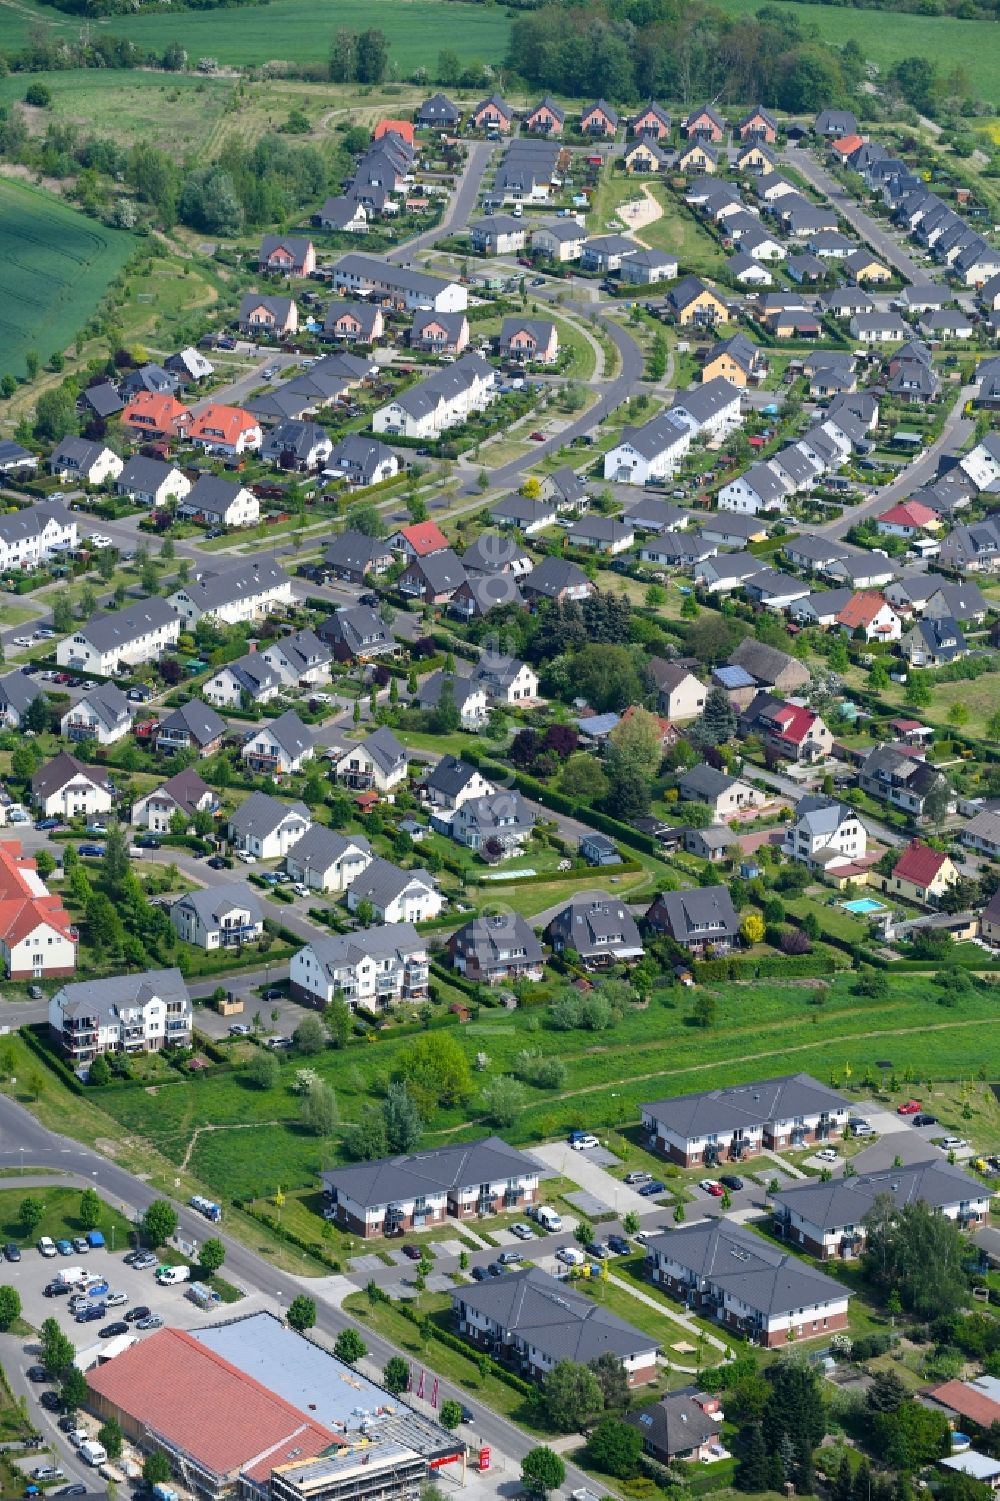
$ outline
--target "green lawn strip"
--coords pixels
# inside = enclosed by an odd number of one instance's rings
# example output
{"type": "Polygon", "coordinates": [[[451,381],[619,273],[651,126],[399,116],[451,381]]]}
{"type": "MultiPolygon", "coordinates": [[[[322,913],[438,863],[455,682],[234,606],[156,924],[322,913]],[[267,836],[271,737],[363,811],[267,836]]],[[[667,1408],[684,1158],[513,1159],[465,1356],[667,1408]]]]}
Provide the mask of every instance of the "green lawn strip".
{"type": "MultiPolygon", "coordinates": [[[[26,1248],[34,1246],[39,1238],[46,1235],[53,1239],[70,1239],[87,1233],[79,1217],[82,1188],[48,1186],[0,1189],[0,1241],[18,1244],[26,1248]],[[25,1236],[19,1220],[19,1210],[24,1198],[36,1199],[43,1207],[42,1220],[30,1236],[25,1236]]],[[[112,1227],[115,1235],[115,1249],[120,1252],[128,1248],[132,1224],[121,1213],[103,1202],[102,1220],[98,1227],[104,1234],[110,1248],[112,1227]]]]}
{"type": "MultiPolygon", "coordinates": [[[[723,1357],[721,1351],[707,1340],[699,1341],[697,1334],[669,1317],[671,1312],[683,1313],[705,1334],[721,1340],[731,1348],[738,1348],[739,1341],[730,1341],[722,1327],[688,1312],[682,1305],[666,1296],[661,1289],[650,1282],[645,1272],[645,1258],[641,1256],[618,1258],[609,1265],[614,1274],[664,1305],[667,1333],[662,1352],[669,1361],[692,1367],[717,1365],[723,1357]],[[696,1347],[695,1352],[690,1354],[674,1351],[672,1347],[679,1343],[689,1343],[696,1347]]],[[[620,1310],[625,1306],[642,1309],[651,1319],[657,1317],[648,1307],[621,1290],[612,1288],[624,1302],[612,1310],[625,1319],[628,1315],[620,1310]]],[[[644,1322],[641,1327],[648,1328],[644,1322]]]]}
{"type": "MultiPolygon", "coordinates": [[[[474,1351],[467,1356],[432,1337],[424,1343],[417,1326],[404,1316],[395,1305],[381,1302],[371,1304],[364,1292],[349,1294],[341,1306],[363,1327],[368,1326],[398,1348],[417,1367],[426,1366],[468,1392],[493,1410],[534,1434],[549,1436],[531,1402],[494,1375],[482,1376],[477,1368],[474,1351]]],[[[454,1333],[450,1295],[424,1293],[417,1307],[440,1328],[454,1333]]]]}
{"type": "MultiPolygon", "coordinates": [[[[679,1342],[696,1342],[682,1324],[670,1318],[667,1313],[659,1314],[628,1291],[604,1279],[591,1277],[572,1279],[573,1289],[586,1295],[613,1314],[643,1331],[654,1339],[664,1355],[670,1358],[672,1346],[679,1342]]],[[[703,1364],[714,1364],[722,1356],[715,1348],[706,1344],[703,1351],[703,1364]]],[[[675,1359],[692,1368],[699,1364],[696,1356],[677,1355],[675,1359]]],[[[615,1260],[606,1264],[610,1273],[618,1276],[620,1263],[615,1260]]],[[[651,1289],[647,1285],[642,1290],[648,1294],[651,1289]]]]}

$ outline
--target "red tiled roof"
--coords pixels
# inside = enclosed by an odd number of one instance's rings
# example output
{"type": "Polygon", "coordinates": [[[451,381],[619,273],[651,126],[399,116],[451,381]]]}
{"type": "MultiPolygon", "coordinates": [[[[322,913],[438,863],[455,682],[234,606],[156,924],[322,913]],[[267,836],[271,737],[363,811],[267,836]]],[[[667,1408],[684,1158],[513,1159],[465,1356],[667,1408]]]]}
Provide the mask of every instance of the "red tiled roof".
{"type": "Polygon", "coordinates": [[[938,851],[915,839],[904,850],[893,870],[893,877],[899,877],[922,887],[926,887],[931,884],[948,858],[947,854],[938,851]]]}
{"type": "Polygon", "coordinates": [[[816,721],[817,715],[811,710],[803,706],[787,704],[773,714],[773,721],[779,726],[782,738],[793,744],[800,745],[816,721]]]}
{"type": "Polygon", "coordinates": [[[831,149],[846,158],[853,154],[864,142],[862,137],[857,134],[849,134],[831,143],[831,149]]]}
{"type": "Polygon", "coordinates": [[[191,438],[200,437],[218,441],[220,433],[222,442],[235,443],[241,434],[258,427],[257,419],[248,412],[240,408],[220,404],[212,403],[195,418],[190,431],[191,438]]]}
{"type": "Polygon", "coordinates": [[[838,623],[850,629],[869,626],[876,617],[886,602],[882,594],[863,592],[854,595],[836,617],[838,623]]]}
{"type": "Polygon", "coordinates": [[[191,421],[191,413],[174,396],[140,391],[126,406],[122,414],[122,423],[133,424],[137,422],[146,429],[164,433],[173,432],[178,425],[191,421]]]}
{"type": "Polygon", "coordinates": [[[878,521],[893,524],[908,525],[924,527],[935,524],[938,520],[937,514],[929,507],[915,499],[895,505],[877,517],[878,521]]]}
{"type": "Polygon", "coordinates": [[[401,528],[399,535],[403,537],[418,556],[423,557],[448,548],[448,540],[434,521],[424,521],[401,528]]]}
{"type": "Polygon", "coordinates": [[[1000,1404],[961,1381],[951,1380],[931,1390],[928,1394],[933,1400],[972,1420],[987,1430],[993,1422],[1000,1421],[1000,1404]]]}
{"type": "Polygon", "coordinates": [[[23,856],[20,841],[11,840],[0,843],[0,941],[10,949],[45,923],[64,936],[70,936],[71,920],[59,897],[47,892],[36,894],[33,884],[26,879],[23,872],[36,870],[36,860],[23,856]]]}
{"type": "Polygon", "coordinates": [[[413,123],[405,120],[385,118],[379,121],[374,130],[373,139],[378,140],[390,133],[398,135],[410,145],[414,144],[415,136],[413,123]]]}
{"type": "Polygon", "coordinates": [[[216,1475],[228,1475],[249,1466],[266,1471],[288,1459],[289,1446],[299,1449],[308,1458],[341,1441],[333,1434],[183,1331],[168,1328],[157,1332],[86,1374],[92,1391],[216,1475]]]}

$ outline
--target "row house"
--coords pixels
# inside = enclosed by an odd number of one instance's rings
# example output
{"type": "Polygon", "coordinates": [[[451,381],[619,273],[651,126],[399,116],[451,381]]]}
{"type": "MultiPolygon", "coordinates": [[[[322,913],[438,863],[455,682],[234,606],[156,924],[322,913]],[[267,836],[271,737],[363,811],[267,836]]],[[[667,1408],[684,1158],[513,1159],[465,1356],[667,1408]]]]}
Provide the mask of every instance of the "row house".
{"type": "Polygon", "coordinates": [[[78,934],[59,896],[50,893],[38,873],[35,858],[24,854],[19,840],[9,839],[0,844],[0,962],[7,978],[20,981],[72,975],[76,964],[78,934]]]}
{"type": "Polygon", "coordinates": [[[58,666],[112,678],[127,668],[146,662],[157,661],[169,647],[176,645],[180,632],[180,619],[165,599],[150,597],[118,611],[97,614],[57,644],[56,659],[58,666]]]}
{"type": "Polygon", "coordinates": [[[374,432],[423,439],[433,438],[445,431],[466,421],[472,414],[485,411],[496,395],[496,372],[481,356],[466,354],[453,365],[437,371],[374,412],[372,423],[374,432]]]}
{"type": "Polygon", "coordinates": [[[78,544],[78,525],[76,517],[60,505],[32,506],[0,516],[0,571],[29,570],[41,566],[62,554],[75,549],[78,544]]]}
{"type": "Polygon", "coordinates": [[[748,1084],[669,1098],[641,1105],[641,1119],[652,1149],[684,1168],[702,1165],[711,1169],[727,1161],[741,1161],[765,1151],[797,1149],[842,1135],[851,1111],[846,1100],[808,1074],[800,1073],[748,1084]]]}
{"type": "Polygon", "coordinates": [[[272,558],[253,558],[222,565],[199,573],[169,596],[169,605],[186,626],[193,628],[201,618],[211,620],[221,625],[235,625],[261,619],[292,604],[292,581],[283,568],[272,558]]]}

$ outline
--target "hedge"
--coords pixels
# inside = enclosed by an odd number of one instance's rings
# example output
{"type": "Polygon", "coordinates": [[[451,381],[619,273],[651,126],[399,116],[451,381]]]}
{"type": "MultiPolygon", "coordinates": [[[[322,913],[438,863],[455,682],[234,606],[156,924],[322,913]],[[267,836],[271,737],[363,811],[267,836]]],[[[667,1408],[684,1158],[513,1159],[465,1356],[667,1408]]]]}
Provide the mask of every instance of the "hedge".
{"type": "MultiPolygon", "coordinates": [[[[534,1400],[538,1394],[537,1388],[512,1372],[488,1355],[489,1365],[489,1373],[505,1383],[522,1396],[534,1400]]],[[[431,1322],[431,1335],[447,1347],[473,1361],[477,1360],[480,1354],[486,1353],[478,1350],[468,1342],[431,1322]]],[[[394,1305],[398,1311],[412,1323],[419,1326],[423,1322],[406,1301],[401,1300],[394,1305]]]]}
{"type": "Polygon", "coordinates": [[[19,1033],[31,1052],[55,1074],[60,1081],[75,1095],[80,1096],[84,1095],[84,1087],[78,1077],[58,1055],[43,1043],[35,1027],[30,1025],[21,1028],[19,1033]]]}
{"type": "Polygon", "coordinates": [[[318,1242],[310,1242],[284,1227],[276,1216],[255,1208],[247,1201],[237,1200],[233,1203],[240,1211],[267,1228],[280,1239],[310,1255],[334,1272],[340,1272],[342,1268],[341,1262],[336,1258],[330,1256],[318,1242]]]}
{"type": "Polygon", "coordinates": [[[803,978],[818,978],[836,974],[836,966],[831,958],[823,955],[798,955],[790,956],[774,954],[759,957],[723,958],[695,961],[691,967],[695,979],[702,982],[715,981],[794,977],[803,978]]]}

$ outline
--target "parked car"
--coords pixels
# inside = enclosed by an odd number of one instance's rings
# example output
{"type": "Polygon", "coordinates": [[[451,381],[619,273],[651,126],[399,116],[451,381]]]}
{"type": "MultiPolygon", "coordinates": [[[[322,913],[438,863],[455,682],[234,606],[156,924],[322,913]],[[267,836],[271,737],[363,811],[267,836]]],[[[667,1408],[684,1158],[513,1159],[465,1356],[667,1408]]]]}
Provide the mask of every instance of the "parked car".
{"type": "Polygon", "coordinates": [[[495,1278],[504,1276],[506,1271],[505,1266],[498,1261],[494,1261],[488,1265],[487,1270],[490,1276],[495,1278]]]}
{"type": "Polygon", "coordinates": [[[146,1250],[139,1252],[133,1260],[132,1264],[135,1269],[139,1271],[146,1270],[158,1265],[158,1259],[154,1253],[146,1250]]]}
{"type": "Polygon", "coordinates": [[[230,1026],[228,1030],[229,1036],[234,1037],[242,1037],[249,1036],[251,1031],[250,1027],[244,1024],[237,1023],[230,1026]]]}
{"type": "Polygon", "coordinates": [[[921,1109],[921,1102],[911,1099],[897,1106],[897,1114],[901,1116],[914,1116],[920,1113],[921,1109]]]}
{"type": "Polygon", "coordinates": [[[161,848],[161,840],[154,835],[146,834],[136,839],[135,843],[139,848],[155,850],[161,848]]]}
{"type": "Polygon", "coordinates": [[[969,1142],[963,1138],[955,1136],[949,1135],[943,1138],[940,1144],[943,1149],[947,1151],[954,1151],[969,1149],[969,1142]]]}
{"type": "Polygon", "coordinates": [[[80,1324],[103,1319],[106,1315],[106,1306],[103,1302],[94,1304],[93,1306],[81,1308],[75,1315],[75,1321],[80,1324]]]}
{"type": "Polygon", "coordinates": [[[36,821],[35,828],[40,831],[46,832],[50,832],[61,827],[61,820],[54,817],[47,817],[36,821]]]}
{"type": "Polygon", "coordinates": [[[60,1238],[55,1242],[57,1253],[63,1256],[72,1256],[74,1253],[74,1248],[71,1241],[64,1238],[60,1238]]]}
{"type": "Polygon", "coordinates": [[[13,1263],[21,1261],[21,1252],[18,1246],[13,1243],[6,1243],[3,1248],[3,1256],[9,1262],[13,1263]]]}
{"type": "Polygon", "coordinates": [[[626,1185],[635,1186],[637,1187],[648,1182],[652,1181],[652,1176],[649,1172],[642,1170],[637,1170],[626,1174],[624,1181],[626,1185]]]}
{"type": "Polygon", "coordinates": [[[556,1259],[564,1264],[568,1266],[575,1266],[583,1264],[585,1260],[583,1252],[573,1247],[567,1246],[559,1249],[556,1253],[556,1259]]]}
{"type": "Polygon", "coordinates": [[[142,1331],[146,1331],[158,1329],[163,1327],[163,1319],[158,1315],[154,1313],[150,1313],[147,1317],[137,1322],[134,1327],[142,1331]]]}
{"type": "Polygon", "coordinates": [[[865,1137],[874,1135],[875,1133],[869,1122],[865,1120],[851,1120],[849,1124],[852,1134],[856,1137],[865,1137]]]}
{"type": "Polygon", "coordinates": [[[506,1250],[501,1252],[497,1259],[500,1264],[504,1266],[518,1264],[522,1259],[521,1252],[514,1250],[506,1250]]]}
{"type": "Polygon", "coordinates": [[[911,1122],[914,1127],[925,1127],[939,1124],[938,1118],[928,1113],[921,1111],[920,1113],[913,1116],[911,1122]]]}
{"type": "Polygon", "coordinates": [[[638,1190],[639,1195],[643,1197],[651,1197],[665,1191],[665,1184],[660,1180],[654,1179],[649,1182],[641,1186],[638,1190]]]}
{"type": "Polygon", "coordinates": [[[611,1254],[609,1248],[606,1244],[596,1241],[587,1244],[585,1249],[587,1255],[599,1261],[608,1259],[611,1254]]]}
{"type": "Polygon", "coordinates": [[[411,1243],[404,1246],[403,1249],[404,1254],[411,1260],[418,1261],[421,1259],[422,1253],[419,1247],[411,1243]]]}
{"type": "Polygon", "coordinates": [[[721,1176],[719,1181],[725,1189],[736,1191],[741,1190],[744,1186],[744,1180],[739,1175],[731,1174],[727,1174],[721,1176]]]}
{"type": "Polygon", "coordinates": [[[91,843],[81,844],[78,848],[78,853],[81,857],[88,858],[103,858],[104,854],[104,846],[91,843]]]}
{"type": "Polygon", "coordinates": [[[42,1407],[48,1411],[56,1413],[63,1411],[63,1402],[59,1393],[48,1389],[41,1393],[39,1400],[42,1407]]]}
{"type": "Polygon", "coordinates": [[[622,1236],[615,1234],[611,1234],[608,1238],[607,1244],[611,1252],[617,1255],[622,1255],[629,1254],[632,1249],[629,1240],[622,1236]]]}
{"type": "Polygon", "coordinates": [[[478,1282],[483,1282],[489,1280],[490,1275],[486,1267],[482,1266],[476,1266],[471,1269],[471,1277],[478,1282]]]}
{"type": "Polygon", "coordinates": [[[74,1237],[72,1243],[74,1251],[80,1254],[87,1254],[90,1249],[89,1241],[84,1237],[74,1237]]]}
{"type": "Polygon", "coordinates": [[[102,1338],[110,1338],[130,1333],[128,1324],[123,1321],[115,1321],[99,1329],[99,1336],[102,1338]]]}
{"type": "Polygon", "coordinates": [[[515,1236],[523,1241],[533,1239],[533,1233],[529,1225],[519,1222],[511,1225],[511,1231],[515,1236]]]}
{"type": "Polygon", "coordinates": [[[43,1257],[50,1258],[57,1255],[56,1245],[50,1237],[46,1236],[42,1236],[37,1243],[37,1249],[43,1257]]]}
{"type": "Polygon", "coordinates": [[[119,1290],[111,1293],[106,1297],[106,1303],[108,1307],[122,1306],[129,1301],[129,1296],[127,1292],[119,1290]]]}
{"type": "Polygon", "coordinates": [[[600,1143],[597,1137],[591,1133],[574,1133],[570,1138],[569,1143],[574,1150],[580,1151],[593,1149],[599,1147],[600,1143]]]}
{"type": "Polygon", "coordinates": [[[31,1474],[33,1479],[42,1482],[60,1479],[65,1479],[64,1471],[58,1466],[46,1465],[41,1465],[32,1470],[31,1474]]]}
{"type": "Polygon", "coordinates": [[[43,1382],[47,1380],[47,1374],[43,1365],[32,1365],[27,1369],[26,1374],[28,1380],[35,1383],[43,1382]]]}
{"type": "Polygon", "coordinates": [[[207,861],[208,867],[217,870],[227,869],[232,868],[232,862],[229,858],[221,856],[214,856],[207,861]]]}
{"type": "Polygon", "coordinates": [[[143,1319],[149,1316],[151,1312],[150,1308],[144,1305],[139,1305],[129,1310],[124,1316],[125,1321],[129,1323],[138,1323],[143,1319]]]}
{"type": "Polygon", "coordinates": [[[827,1162],[837,1162],[839,1159],[838,1152],[833,1148],[825,1148],[816,1153],[816,1157],[818,1161],[827,1162]]]}
{"type": "Polygon", "coordinates": [[[708,1179],[702,1179],[699,1183],[699,1187],[708,1194],[714,1197],[721,1197],[726,1192],[720,1181],[708,1179]]]}

